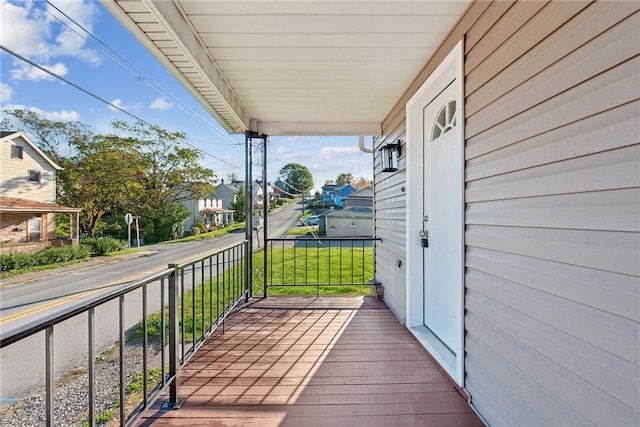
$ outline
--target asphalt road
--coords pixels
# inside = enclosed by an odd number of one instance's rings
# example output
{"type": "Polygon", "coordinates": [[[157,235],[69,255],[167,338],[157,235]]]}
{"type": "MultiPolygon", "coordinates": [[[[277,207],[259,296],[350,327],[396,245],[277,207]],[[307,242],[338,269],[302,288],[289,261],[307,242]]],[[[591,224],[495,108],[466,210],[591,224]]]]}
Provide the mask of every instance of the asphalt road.
{"type": "MultiPolygon", "coordinates": [[[[30,274],[9,280],[3,280],[0,296],[0,332],[3,336],[18,327],[79,304],[84,300],[119,287],[124,287],[133,282],[163,270],[171,263],[184,263],[192,259],[221,250],[245,240],[245,232],[241,231],[218,238],[191,242],[143,246],[143,253],[114,259],[109,257],[65,268],[30,274]]],[[[44,334],[40,333],[30,338],[0,350],[0,407],[5,407],[30,390],[42,385],[44,380],[44,334]]],[[[55,328],[55,371],[60,375],[79,365],[86,364],[87,334],[87,316],[79,316],[67,321],[55,328]]],[[[96,344],[98,353],[117,341],[118,308],[115,302],[96,310],[96,344]]],[[[301,204],[290,204],[269,215],[267,231],[270,239],[285,237],[288,229],[296,226],[300,212],[301,204]]],[[[141,317],[141,295],[127,296],[125,316],[127,328],[137,324],[141,317]]],[[[149,313],[159,309],[159,286],[149,288],[149,313]],[[152,302],[158,300],[157,307],[152,302]]],[[[254,230],[254,247],[262,247],[264,238],[262,230],[254,230]]]]}

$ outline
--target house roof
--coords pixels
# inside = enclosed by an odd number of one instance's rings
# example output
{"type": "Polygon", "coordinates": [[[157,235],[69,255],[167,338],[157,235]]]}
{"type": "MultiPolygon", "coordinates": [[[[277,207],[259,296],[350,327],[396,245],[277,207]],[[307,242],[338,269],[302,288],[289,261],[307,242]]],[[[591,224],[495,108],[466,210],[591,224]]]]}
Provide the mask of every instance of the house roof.
{"type": "Polygon", "coordinates": [[[369,198],[373,198],[373,188],[369,186],[354,192],[345,197],[344,199],[369,198]]]}
{"type": "Polygon", "coordinates": [[[350,208],[338,210],[330,213],[326,213],[324,216],[328,217],[341,218],[373,218],[373,209],[368,207],[350,207],[350,208]]]}
{"type": "Polygon", "coordinates": [[[239,191],[239,187],[235,185],[231,184],[221,183],[216,186],[216,191],[219,191],[219,189],[226,189],[234,193],[234,194],[238,192],[239,191]]]}
{"type": "Polygon", "coordinates": [[[0,196],[0,212],[44,213],[72,213],[79,212],[83,209],[77,208],[73,208],[50,203],[39,202],[31,200],[11,197],[4,197],[0,196]]]}
{"type": "Polygon", "coordinates": [[[50,164],[53,169],[58,170],[64,169],[58,165],[51,159],[30,140],[26,135],[21,132],[9,131],[2,131],[0,135],[0,143],[9,142],[19,138],[34,151],[43,159],[50,164]]]}
{"type": "Polygon", "coordinates": [[[272,135],[380,135],[383,123],[472,2],[468,0],[451,1],[435,0],[390,1],[226,0],[207,1],[112,0],[101,2],[191,93],[230,133],[241,133],[250,130],[272,135]]]}

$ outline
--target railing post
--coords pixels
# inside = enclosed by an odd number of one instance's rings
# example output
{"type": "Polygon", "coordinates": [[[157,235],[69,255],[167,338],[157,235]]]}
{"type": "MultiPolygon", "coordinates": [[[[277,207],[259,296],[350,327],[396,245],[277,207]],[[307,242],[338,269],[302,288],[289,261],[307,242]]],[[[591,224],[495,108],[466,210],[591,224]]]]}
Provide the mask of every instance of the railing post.
{"type": "Polygon", "coordinates": [[[268,261],[267,256],[271,249],[268,247],[271,246],[272,248],[272,243],[267,239],[265,234],[265,240],[263,258],[263,297],[265,300],[268,296],[268,275],[267,271],[268,265],[268,261]]]}
{"type": "Polygon", "coordinates": [[[46,369],[45,367],[46,373],[46,423],[47,427],[51,427],[54,426],[54,394],[55,390],[54,343],[54,337],[53,339],[54,330],[53,326],[49,326],[45,331],[45,335],[46,369]]]}
{"type": "Polygon", "coordinates": [[[95,427],[95,402],[96,398],[95,387],[95,310],[93,307],[88,310],[88,382],[89,387],[88,394],[89,405],[88,412],[88,427],[95,427]]]}
{"type": "Polygon", "coordinates": [[[169,365],[169,376],[173,379],[170,385],[170,399],[165,403],[165,407],[169,409],[179,409],[185,399],[178,396],[179,388],[179,373],[178,342],[178,289],[176,277],[178,268],[178,264],[169,264],[168,268],[173,269],[169,276],[168,284],[169,298],[169,365]]]}

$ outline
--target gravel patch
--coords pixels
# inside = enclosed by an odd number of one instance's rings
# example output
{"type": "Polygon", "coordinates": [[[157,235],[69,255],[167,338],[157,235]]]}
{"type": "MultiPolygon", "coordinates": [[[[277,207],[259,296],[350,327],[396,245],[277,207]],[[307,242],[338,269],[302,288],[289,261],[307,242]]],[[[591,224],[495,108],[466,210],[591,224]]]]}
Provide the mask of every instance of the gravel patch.
{"type": "MultiPolygon", "coordinates": [[[[82,366],[70,372],[64,377],[56,380],[56,384],[54,396],[54,425],[64,427],[88,426],[88,399],[89,391],[87,366],[82,366]]],[[[96,395],[95,404],[96,417],[105,416],[95,425],[103,426],[118,425],[119,415],[119,345],[115,344],[100,357],[100,361],[96,363],[95,374],[95,391],[96,395]]],[[[41,426],[46,424],[45,388],[42,387],[20,401],[2,411],[0,415],[0,426],[16,426],[24,427],[41,426]]],[[[136,376],[142,372],[143,360],[142,346],[126,344],[125,361],[126,384],[130,384],[136,376]]],[[[149,369],[160,366],[160,354],[156,346],[148,346],[148,365],[149,369]]],[[[150,382],[149,387],[156,386],[150,382]]]]}

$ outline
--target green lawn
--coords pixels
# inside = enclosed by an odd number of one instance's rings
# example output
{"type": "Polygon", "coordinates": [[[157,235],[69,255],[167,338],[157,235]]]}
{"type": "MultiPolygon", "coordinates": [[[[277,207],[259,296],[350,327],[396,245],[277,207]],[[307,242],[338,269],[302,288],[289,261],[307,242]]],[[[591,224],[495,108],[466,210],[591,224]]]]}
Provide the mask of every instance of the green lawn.
{"type": "MultiPolygon", "coordinates": [[[[347,248],[331,248],[309,249],[308,254],[304,249],[280,248],[268,252],[269,296],[285,295],[360,296],[369,294],[368,280],[373,276],[373,248],[347,248]],[[351,285],[358,282],[365,285],[351,285]],[[295,282],[300,286],[292,286],[295,282]],[[275,286],[285,284],[288,286],[275,286]]],[[[241,278],[245,275],[241,265],[229,269],[204,285],[195,289],[195,293],[187,288],[183,304],[179,308],[180,314],[184,309],[184,325],[185,341],[190,342],[194,337],[194,326],[196,341],[202,334],[204,329],[208,328],[243,291],[241,278]]],[[[256,297],[264,294],[263,268],[263,251],[259,251],[254,256],[253,292],[256,297]]],[[[149,340],[160,338],[160,313],[154,313],[147,318],[149,340]]],[[[128,339],[140,339],[142,335],[142,321],[128,334],[128,339]]],[[[168,323],[167,313],[165,317],[168,323]]]]}
{"type": "MultiPolygon", "coordinates": [[[[373,248],[322,248],[308,247],[310,249],[292,248],[274,248],[267,251],[267,272],[269,291],[269,295],[367,295],[369,291],[368,282],[373,276],[373,248]]],[[[263,256],[264,251],[258,251],[254,257],[254,272],[253,277],[254,293],[258,295],[263,294],[264,273],[263,256]]]]}

